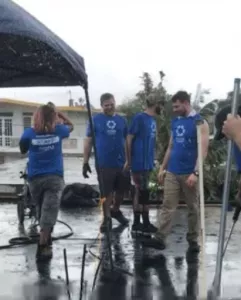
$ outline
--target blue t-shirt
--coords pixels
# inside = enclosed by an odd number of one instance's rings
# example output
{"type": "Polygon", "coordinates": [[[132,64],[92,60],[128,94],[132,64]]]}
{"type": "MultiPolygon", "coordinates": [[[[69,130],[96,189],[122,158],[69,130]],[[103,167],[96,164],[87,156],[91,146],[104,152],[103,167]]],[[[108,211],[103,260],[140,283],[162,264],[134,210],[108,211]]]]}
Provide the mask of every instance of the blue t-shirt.
{"type": "Polygon", "coordinates": [[[37,134],[33,128],[26,128],[20,140],[23,143],[28,146],[29,151],[28,152],[28,177],[30,180],[36,176],[51,175],[58,175],[63,176],[64,172],[63,167],[62,142],[62,139],[69,137],[70,133],[69,127],[65,125],[60,124],[56,125],[54,133],[44,134],[37,134]]]}
{"type": "Polygon", "coordinates": [[[156,141],[156,122],[154,118],[146,113],[142,112],[135,115],[132,120],[129,129],[129,134],[134,136],[132,141],[131,154],[131,168],[133,172],[150,171],[154,168],[155,149],[156,141]]]}
{"type": "Polygon", "coordinates": [[[236,165],[237,171],[238,172],[240,173],[241,171],[241,152],[236,144],[234,144],[234,146],[233,151],[236,165]]]}
{"type": "MultiPolygon", "coordinates": [[[[104,168],[123,168],[125,161],[125,144],[127,133],[127,123],[125,119],[121,116],[117,114],[110,116],[106,115],[101,112],[93,117],[93,122],[96,140],[97,156],[99,167],[104,168]]],[[[91,137],[90,125],[88,124],[86,136],[91,137]]]]}
{"type": "Polygon", "coordinates": [[[201,118],[199,114],[194,114],[194,113],[187,117],[177,117],[172,120],[171,129],[173,142],[167,168],[167,171],[179,175],[186,174],[190,174],[194,171],[197,159],[198,153],[197,154],[198,149],[197,144],[197,133],[196,120],[201,118]]]}

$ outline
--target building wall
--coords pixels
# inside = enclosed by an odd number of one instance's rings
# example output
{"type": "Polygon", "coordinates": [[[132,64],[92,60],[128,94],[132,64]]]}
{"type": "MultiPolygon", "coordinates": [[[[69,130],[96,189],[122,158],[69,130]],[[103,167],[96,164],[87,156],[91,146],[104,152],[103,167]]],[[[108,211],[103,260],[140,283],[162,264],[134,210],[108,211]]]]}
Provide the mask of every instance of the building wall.
{"type": "MultiPolygon", "coordinates": [[[[71,134],[69,139],[64,140],[63,144],[63,148],[66,149],[75,151],[78,153],[83,151],[83,139],[85,135],[88,118],[87,112],[80,112],[72,111],[66,112],[62,112],[72,121],[74,125],[74,129],[71,134]]],[[[13,125],[12,132],[12,140],[11,147],[18,147],[19,138],[22,134],[24,129],[23,118],[23,114],[29,113],[34,113],[36,109],[35,107],[21,106],[17,105],[7,104],[0,103],[0,112],[2,116],[5,113],[13,113],[12,120],[12,127],[13,125]]]]}

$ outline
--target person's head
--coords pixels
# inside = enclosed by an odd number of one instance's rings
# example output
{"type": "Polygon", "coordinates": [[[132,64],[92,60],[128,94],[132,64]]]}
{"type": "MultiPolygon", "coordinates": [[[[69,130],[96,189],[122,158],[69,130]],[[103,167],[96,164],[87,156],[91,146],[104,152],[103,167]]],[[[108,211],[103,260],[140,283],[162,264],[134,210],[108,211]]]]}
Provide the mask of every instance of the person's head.
{"type": "Polygon", "coordinates": [[[153,114],[160,115],[164,105],[164,101],[160,99],[160,98],[157,94],[153,93],[149,95],[148,96],[146,99],[146,104],[147,110],[151,111],[153,114]]]}
{"type": "Polygon", "coordinates": [[[105,114],[109,115],[113,115],[115,112],[115,99],[113,95],[109,93],[104,93],[106,94],[102,94],[100,98],[100,102],[102,109],[104,113],[105,114]]]}
{"type": "Polygon", "coordinates": [[[49,101],[47,104],[49,106],[54,108],[55,109],[56,108],[54,103],[49,101]]]}
{"type": "Polygon", "coordinates": [[[43,105],[38,108],[34,115],[34,130],[38,133],[48,133],[53,132],[56,124],[56,113],[54,108],[47,104],[48,105],[43,105]]]}
{"type": "Polygon", "coordinates": [[[178,91],[172,98],[172,103],[173,113],[176,115],[181,116],[185,116],[189,114],[191,108],[190,101],[190,95],[185,91],[178,91]]]}

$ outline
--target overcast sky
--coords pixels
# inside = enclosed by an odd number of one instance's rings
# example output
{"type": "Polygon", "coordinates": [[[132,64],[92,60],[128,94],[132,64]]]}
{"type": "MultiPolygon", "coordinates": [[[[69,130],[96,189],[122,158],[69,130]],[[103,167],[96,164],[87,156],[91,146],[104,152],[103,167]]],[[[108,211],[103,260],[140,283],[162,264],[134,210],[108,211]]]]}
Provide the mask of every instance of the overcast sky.
{"type": "MultiPolygon", "coordinates": [[[[240,0],[107,0],[14,0],[32,14],[63,39],[79,53],[84,57],[89,80],[91,98],[93,105],[99,106],[99,98],[100,94],[107,91],[113,93],[119,103],[124,99],[130,97],[137,92],[140,86],[139,76],[145,71],[150,72],[155,80],[158,80],[158,71],[163,70],[166,74],[164,85],[172,94],[179,89],[185,89],[189,92],[195,93],[197,84],[201,82],[204,88],[211,88],[211,98],[224,97],[228,91],[233,89],[233,78],[241,76],[241,43],[240,0]]],[[[31,101],[46,101],[51,100],[60,105],[68,104],[68,88],[60,89],[49,89],[42,91],[29,89],[24,92],[17,90],[7,92],[3,90],[1,95],[31,101]]],[[[72,94],[74,98],[81,96],[81,88],[72,89],[72,94]]]]}

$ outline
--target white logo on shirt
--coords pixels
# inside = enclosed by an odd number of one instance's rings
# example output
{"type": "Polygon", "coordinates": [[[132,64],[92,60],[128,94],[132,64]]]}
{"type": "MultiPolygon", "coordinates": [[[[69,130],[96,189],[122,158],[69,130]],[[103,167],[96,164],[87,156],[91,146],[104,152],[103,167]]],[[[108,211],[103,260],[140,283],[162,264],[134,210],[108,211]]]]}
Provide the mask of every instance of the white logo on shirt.
{"type": "Polygon", "coordinates": [[[33,146],[37,146],[38,147],[38,151],[43,152],[44,152],[56,149],[55,148],[55,144],[56,144],[60,142],[60,140],[59,136],[55,136],[49,137],[48,138],[45,136],[39,136],[39,138],[31,139],[33,140],[31,142],[33,146]]]}
{"type": "Polygon", "coordinates": [[[183,125],[178,125],[176,131],[176,133],[178,137],[182,137],[185,133],[185,129],[183,125]]]}
{"type": "Polygon", "coordinates": [[[182,125],[178,125],[176,129],[176,134],[177,136],[176,141],[180,143],[183,143],[184,141],[184,135],[186,131],[184,126],[182,125]]]}
{"type": "Polygon", "coordinates": [[[58,143],[60,140],[61,139],[57,136],[49,138],[47,138],[45,137],[36,139],[32,139],[32,145],[37,146],[50,145],[58,143]]]}
{"type": "Polygon", "coordinates": [[[111,135],[115,135],[116,133],[116,128],[115,130],[116,126],[116,122],[112,120],[110,120],[106,122],[107,130],[107,134],[111,135]]]}

